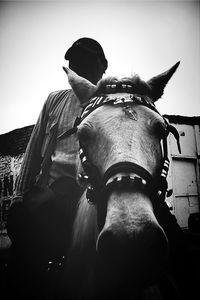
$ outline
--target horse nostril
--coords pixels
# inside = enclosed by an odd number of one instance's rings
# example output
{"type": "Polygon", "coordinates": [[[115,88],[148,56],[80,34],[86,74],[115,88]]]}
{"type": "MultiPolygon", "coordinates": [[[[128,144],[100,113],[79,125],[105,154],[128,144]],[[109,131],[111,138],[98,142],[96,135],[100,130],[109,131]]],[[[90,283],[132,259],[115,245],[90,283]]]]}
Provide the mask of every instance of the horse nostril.
{"type": "Polygon", "coordinates": [[[118,262],[119,258],[122,254],[123,250],[122,243],[115,235],[111,230],[102,230],[102,231],[99,236],[97,242],[97,247],[96,245],[97,251],[98,253],[105,262],[110,264],[118,262]]]}
{"type": "Polygon", "coordinates": [[[132,270],[131,273],[134,277],[134,271],[136,277],[145,280],[148,278],[153,278],[159,272],[166,260],[168,252],[168,242],[166,237],[160,225],[156,226],[152,225],[145,227],[141,230],[135,231],[134,234],[130,235],[124,232],[118,232],[113,230],[110,227],[102,230],[98,238],[96,247],[98,253],[104,262],[117,268],[129,270],[130,265],[132,270]]]}

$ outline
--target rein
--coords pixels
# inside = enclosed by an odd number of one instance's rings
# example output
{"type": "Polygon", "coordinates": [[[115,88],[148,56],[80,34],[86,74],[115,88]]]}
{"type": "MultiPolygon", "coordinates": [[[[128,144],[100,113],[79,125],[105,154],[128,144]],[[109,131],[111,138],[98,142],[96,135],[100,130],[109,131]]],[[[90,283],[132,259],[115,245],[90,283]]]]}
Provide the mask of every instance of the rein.
{"type": "MultiPolygon", "coordinates": [[[[80,143],[80,148],[79,152],[80,158],[84,172],[79,175],[79,179],[84,181],[88,184],[86,196],[89,203],[94,205],[102,195],[106,195],[114,189],[121,189],[126,187],[138,189],[150,194],[151,198],[161,199],[165,199],[168,186],[166,178],[167,178],[169,168],[169,164],[167,144],[167,137],[170,131],[176,139],[179,151],[181,154],[179,139],[179,135],[175,127],[169,124],[167,120],[162,116],[166,125],[167,132],[166,136],[162,139],[163,161],[159,177],[155,180],[149,172],[137,164],[129,162],[120,162],[110,167],[106,172],[102,179],[97,169],[89,160],[83,146],[80,143]]],[[[149,97],[136,94],[130,94],[129,90],[131,86],[123,84],[121,86],[121,92],[127,93],[122,96],[116,94],[116,84],[112,85],[107,85],[107,89],[114,93],[110,95],[102,95],[92,98],[84,107],[80,116],[76,119],[73,127],[58,138],[62,138],[70,135],[76,132],[78,126],[89,114],[102,105],[113,105],[121,106],[128,108],[130,103],[134,103],[148,107],[160,115],[154,104],[149,97]]]]}

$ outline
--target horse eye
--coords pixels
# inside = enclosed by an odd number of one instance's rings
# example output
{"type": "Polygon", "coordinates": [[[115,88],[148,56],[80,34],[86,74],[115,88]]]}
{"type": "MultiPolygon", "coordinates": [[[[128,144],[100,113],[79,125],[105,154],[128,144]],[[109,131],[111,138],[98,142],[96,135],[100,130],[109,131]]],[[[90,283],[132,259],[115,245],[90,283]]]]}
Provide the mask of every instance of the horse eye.
{"type": "Polygon", "coordinates": [[[78,130],[78,135],[79,139],[82,144],[88,144],[89,141],[91,136],[91,132],[88,127],[83,127],[78,130]]]}
{"type": "Polygon", "coordinates": [[[160,137],[158,138],[163,138],[165,137],[167,133],[167,129],[164,123],[163,123],[158,120],[158,121],[155,122],[153,126],[154,127],[153,129],[155,132],[156,136],[160,137]]]}

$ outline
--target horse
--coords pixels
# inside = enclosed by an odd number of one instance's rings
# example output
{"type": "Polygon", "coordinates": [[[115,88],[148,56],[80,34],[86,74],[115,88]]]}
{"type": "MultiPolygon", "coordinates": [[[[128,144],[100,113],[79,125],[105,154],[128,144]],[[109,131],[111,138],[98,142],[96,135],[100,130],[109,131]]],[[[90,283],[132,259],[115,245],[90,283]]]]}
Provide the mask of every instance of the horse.
{"type": "Polygon", "coordinates": [[[160,99],[168,82],[179,66],[179,62],[168,70],[156,76],[145,82],[137,75],[123,78],[109,77],[101,79],[96,86],[78,75],[68,68],[64,67],[70,84],[74,92],[83,104],[83,111],[77,119],[69,134],[76,134],[80,145],[80,155],[77,181],[84,191],[78,202],[76,214],[73,225],[70,249],[63,267],[62,278],[60,284],[60,299],[112,299],[119,297],[126,299],[147,300],[179,298],[178,284],[170,271],[171,266],[177,263],[176,272],[183,263],[177,264],[179,250],[183,251],[182,233],[175,217],[171,213],[165,201],[167,194],[167,174],[169,167],[169,162],[167,150],[167,138],[169,133],[174,134],[180,152],[179,136],[178,132],[156,109],[155,102],[160,99]]]}

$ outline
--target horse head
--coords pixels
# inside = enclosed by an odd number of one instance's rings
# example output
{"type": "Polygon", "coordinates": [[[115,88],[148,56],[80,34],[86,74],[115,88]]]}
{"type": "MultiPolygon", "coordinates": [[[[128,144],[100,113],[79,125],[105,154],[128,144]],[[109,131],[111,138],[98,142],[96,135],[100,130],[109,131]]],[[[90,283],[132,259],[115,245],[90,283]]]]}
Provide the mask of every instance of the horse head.
{"type": "MultiPolygon", "coordinates": [[[[145,82],[137,76],[119,79],[115,77],[103,78],[96,86],[79,76],[69,69],[65,68],[72,88],[83,105],[83,111],[77,122],[76,126],[80,147],[80,158],[82,172],[79,179],[82,183],[86,183],[86,191],[81,198],[74,226],[72,241],[72,251],[78,250],[81,256],[81,250],[88,265],[91,257],[103,274],[102,277],[109,282],[110,278],[118,285],[125,282],[135,286],[145,286],[154,282],[161,272],[166,262],[169,253],[168,238],[160,221],[157,211],[164,201],[167,187],[166,179],[169,162],[167,156],[167,135],[171,130],[178,140],[177,132],[157,110],[154,103],[161,97],[168,82],[178,67],[179,62],[167,71],[145,82]]],[[[82,260],[79,255],[78,261],[82,260]]]]}

